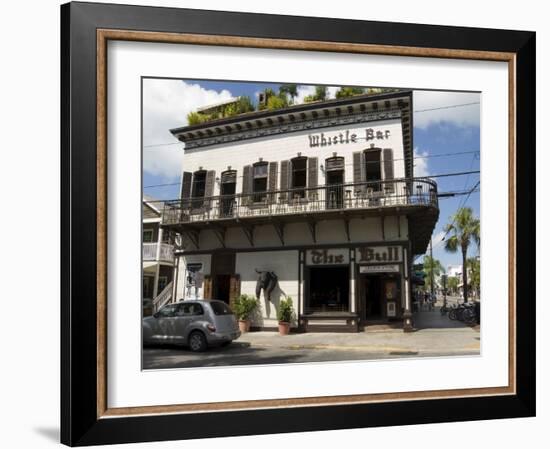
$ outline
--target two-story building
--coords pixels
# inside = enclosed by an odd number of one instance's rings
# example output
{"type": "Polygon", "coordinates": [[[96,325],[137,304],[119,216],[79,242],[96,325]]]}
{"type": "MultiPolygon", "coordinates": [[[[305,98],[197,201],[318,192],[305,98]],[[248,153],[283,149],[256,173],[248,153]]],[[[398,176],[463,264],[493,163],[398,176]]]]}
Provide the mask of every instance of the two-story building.
{"type": "Polygon", "coordinates": [[[241,293],[255,294],[259,271],[275,272],[278,282],[269,299],[261,296],[261,310],[253,326],[264,329],[275,328],[278,303],[285,295],[292,298],[297,317],[295,327],[303,331],[356,331],[371,323],[402,321],[405,330],[411,329],[411,262],[414,255],[424,253],[439,215],[436,184],[432,180],[414,177],[412,91],[401,91],[376,95],[364,95],[292,106],[284,109],[258,111],[170,130],[185,145],[180,199],[163,203],[162,228],[182,234],[184,243],[176,252],[179,263],[176,295],[177,299],[193,297],[215,298],[230,302],[241,293]]]}
{"type": "Polygon", "coordinates": [[[143,315],[149,315],[158,309],[163,305],[171,301],[174,296],[175,286],[173,281],[175,269],[174,242],[174,233],[161,227],[163,202],[144,195],[142,202],[142,298],[143,315]]]}

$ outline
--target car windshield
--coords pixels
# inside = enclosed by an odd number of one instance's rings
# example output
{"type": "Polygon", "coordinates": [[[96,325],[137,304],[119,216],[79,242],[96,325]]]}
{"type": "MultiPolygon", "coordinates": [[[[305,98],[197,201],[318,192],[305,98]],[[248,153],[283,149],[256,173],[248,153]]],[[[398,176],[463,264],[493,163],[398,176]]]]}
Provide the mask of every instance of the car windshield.
{"type": "Polygon", "coordinates": [[[216,301],[212,301],[210,304],[215,315],[226,315],[233,314],[231,310],[225,303],[216,301]]]}

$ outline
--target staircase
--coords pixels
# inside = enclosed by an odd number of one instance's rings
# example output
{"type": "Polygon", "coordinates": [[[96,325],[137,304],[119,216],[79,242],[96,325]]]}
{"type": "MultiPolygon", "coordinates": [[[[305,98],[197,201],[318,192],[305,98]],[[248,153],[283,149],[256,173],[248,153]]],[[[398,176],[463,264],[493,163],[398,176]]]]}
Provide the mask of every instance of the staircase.
{"type": "Polygon", "coordinates": [[[153,299],[153,313],[155,313],[162,307],[166,304],[169,303],[172,298],[173,281],[169,282],[163,290],[153,299]]]}

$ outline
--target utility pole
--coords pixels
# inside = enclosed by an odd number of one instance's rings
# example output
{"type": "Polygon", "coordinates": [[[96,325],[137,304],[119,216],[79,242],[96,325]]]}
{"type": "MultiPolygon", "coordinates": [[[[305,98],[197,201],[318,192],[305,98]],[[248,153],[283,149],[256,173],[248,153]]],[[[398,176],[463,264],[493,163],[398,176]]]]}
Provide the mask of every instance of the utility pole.
{"type": "Polygon", "coordinates": [[[444,274],[440,277],[442,277],[443,285],[443,291],[444,297],[443,302],[444,308],[446,308],[447,302],[446,294],[447,282],[447,274],[444,274]]]}
{"type": "Polygon", "coordinates": [[[432,240],[430,236],[430,258],[431,262],[430,277],[430,286],[432,298],[434,297],[434,262],[433,257],[432,240]]]}

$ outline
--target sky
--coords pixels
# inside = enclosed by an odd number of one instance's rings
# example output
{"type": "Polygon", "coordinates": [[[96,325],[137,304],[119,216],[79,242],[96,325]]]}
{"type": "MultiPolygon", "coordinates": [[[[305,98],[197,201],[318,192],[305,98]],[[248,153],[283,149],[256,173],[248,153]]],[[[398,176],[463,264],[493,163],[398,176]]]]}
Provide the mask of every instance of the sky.
{"type": "MultiPolygon", "coordinates": [[[[258,93],[269,87],[276,91],[280,85],[263,83],[195,80],[143,79],[143,185],[145,194],[158,199],[174,199],[178,197],[183,155],[183,144],[177,141],[168,130],[172,128],[186,126],[186,115],[199,107],[219,102],[233,97],[248,96],[256,104],[258,93]]],[[[428,176],[480,170],[480,93],[414,90],[413,114],[414,176],[428,176]]],[[[444,248],[445,224],[452,222],[452,216],[459,207],[471,207],[478,218],[480,213],[480,199],[478,190],[468,195],[440,198],[440,215],[432,236],[433,254],[445,267],[461,264],[461,255],[447,252],[444,248]]],[[[479,173],[467,175],[436,178],[439,192],[463,192],[472,190],[480,180],[479,173]]],[[[298,96],[295,102],[302,103],[305,96],[313,93],[315,86],[298,86],[298,96]]],[[[474,245],[469,251],[469,256],[478,255],[478,249],[474,245]]],[[[338,87],[328,87],[329,97],[333,97],[338,87]]],[[[423,260],[421,255],[416,262],[423,260]]]]}

